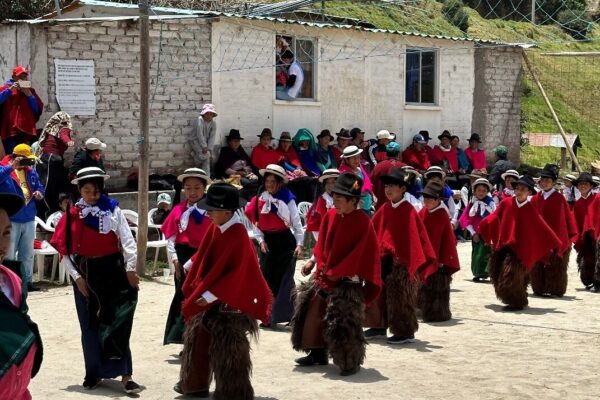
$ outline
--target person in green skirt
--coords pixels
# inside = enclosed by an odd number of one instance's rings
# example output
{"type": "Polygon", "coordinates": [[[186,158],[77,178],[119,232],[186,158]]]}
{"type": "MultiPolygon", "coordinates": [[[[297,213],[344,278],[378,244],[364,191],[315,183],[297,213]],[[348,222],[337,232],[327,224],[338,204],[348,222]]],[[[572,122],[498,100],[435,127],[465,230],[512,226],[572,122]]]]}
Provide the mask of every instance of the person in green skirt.
{"type": "Polygon", "coordinates": [[[175,269],[175,293],[170,308],[167,320],[163,344],[183,344],[183,334],[185,327],[181,311],[181,304],[183,300],[183,295],[181,291],[185,278],[184,264],[196,253],[201,241],[212,224],[205,211],[197,206],[197,202],[204,198],[206,189],[211,182],[206,172],[198,168],[188,168],[177,179],[183,186],[185,200],[175,206],[160,228],[168,242],[167,247],[170,259],[175,269]]]}
{"type": "Polygon", "coordinates": [[[471,266],[474,282],[479,282],[489,277],[488,264],[491,253],[491,248],[482,241],[479,234],[479,225],[486,217],[494,212],[496,208],[496,204],[490,194],[492,187],[491,183],[485,178],[479,178],[473,182],[472,189],[473,195],[459,221],[461,228],[469,231],[472,237],[472,253],[471,266]]]}

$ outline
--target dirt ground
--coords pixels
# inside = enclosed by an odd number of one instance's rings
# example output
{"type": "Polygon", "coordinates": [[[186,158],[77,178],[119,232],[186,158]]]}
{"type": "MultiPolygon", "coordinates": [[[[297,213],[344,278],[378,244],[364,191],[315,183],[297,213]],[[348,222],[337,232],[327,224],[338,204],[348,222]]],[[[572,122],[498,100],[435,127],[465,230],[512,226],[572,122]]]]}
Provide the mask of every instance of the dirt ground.
{"type": "MultiPolygon", "coordinates": [[[[373,341],[367,348],[367,359],[360,373],[350,377],[340,377],[338,368],[332,365],[312,368],[296,368],[293,359],[300,356],[291,349],[289,332],[282,327],[278,331],[262,330],[258,343],[253,345],[253,382],[257,400],[331,399],[533,399],[596,399],[600,388],[597,370],[600,357],[600,294],[585,292],[578,278],[574,252],[571,260],[568,292],[560,299],[529,297],[530,307],[520,312],[505,312],[496,298],[491,284],[475,283],[470,280],[470,243],[458,245],[463,268],[454,278],[451,300],[453,319],[446,323],[420,324],[416,343],[399,346],[388,346],[384,340],[373,341]]],[[[45,347],[45,356],[41,371],[30,386],[34,399],[92,399],[100,397],[124,398],[117,381],[105,381],[94,391],[84,391],[81,386],[84,373],[79,330],[71,289],[65,286],[31,294],[29,302],[32,318],[39,324],[45,347]]],[[[160,280],[142,283],[132,338],[134,379],[146,388],[138,397],[146,399],[167,399],[180,398],[171,388],[177,382],[179,372],[178,345],[162,346],[163,330],[173,290],[173,283],[160,280]]]]}

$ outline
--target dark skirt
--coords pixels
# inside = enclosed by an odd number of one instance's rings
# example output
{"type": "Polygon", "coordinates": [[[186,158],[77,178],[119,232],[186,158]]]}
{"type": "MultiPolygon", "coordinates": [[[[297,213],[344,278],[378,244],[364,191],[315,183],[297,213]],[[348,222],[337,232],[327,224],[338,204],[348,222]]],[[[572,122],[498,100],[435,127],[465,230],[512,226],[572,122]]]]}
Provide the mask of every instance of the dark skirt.
{"type": "MultiPolygon", "coordinates": [[[[179,279],[174,275],[175,291],[170,307],[167,319],[163,343],[164,345],[171,344],[183,344],[183,334],[185,329],[185,325],[183,317],[181,313],[181,305],[184,299],[182,288],[185,278],[185,273],[179,279]]],[[[197,249],[185,244],[176,244],[175,247],[178,259],[182,266],[196,253],[197,249]]]]}
{"type": "Polygon", "coordinates": [[[262,272],[274,298],[271,323],[290,322],[293,313],[292,292],[295,286],[294,280],[295,266],[296,259],[294,255],[294,251],[296,246],[296,241],[294,236],[290,230],[287,230],[273,233],[264,232],[264,238],[269,250],[266,254],[260,252],[260,263],[262,272]]]}
{"type": "Polygon", "coordinates": [[[490,246],[485,244],[481,239],[479,242],[472,241],[472,253],[471,266],[472,272],[474,277],[481,278],[486,278],[489,276],[488,265],[492,250],[490,246]]]}
{"type": "Polygon", "coordinates": [[[59,196],[62,192],[66,194],[69,189],[68,174],[67,170],[64,166],[63,157],[55,154],[43,154],[41,157],[41,163],[35,167],[40,178],[40,181],[45,187],[44,201],[39,201],[37,204],[38,215],[41,219],[45,220],[48,215],[60,209],[58,201],[59,196]]]}
{"type": "Polygon", "coordinates": [[[91,379],[98,378],[109,379],[124,375],[132,375],[132,358],[129,344],[138,294],[137,290],[131,287],[128,282],[122,254],[117,253],[112,255],[95,258],[80,258],[76,260],[87,282],[90,295],[87,299],[81,294],[74,283],[74,290],[75,302],[82,335],[82,344],[85,362],[86,378],[91,379]]]}

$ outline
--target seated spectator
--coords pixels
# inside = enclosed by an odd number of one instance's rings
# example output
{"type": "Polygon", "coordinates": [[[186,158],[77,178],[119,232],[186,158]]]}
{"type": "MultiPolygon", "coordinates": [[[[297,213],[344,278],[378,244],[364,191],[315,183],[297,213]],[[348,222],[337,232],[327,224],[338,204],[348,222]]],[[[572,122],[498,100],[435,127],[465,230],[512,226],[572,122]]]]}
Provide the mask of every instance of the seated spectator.
{"type": "Polygon", "coordinates": [[[157,198],[157,209],[152,215],[152,222],[157,225],[162,225],[165,220],[171,211],[172,205],[172,201],[171,196],[167,193],[160,193],[157,198]]]}
{"type": "Polygon", "coordinates": [[[470,163],[464,151],[460,147],[460,139],[457,135],[453,135],[451,141],[452,147],[456,150],[457,154],[459,168],[458,172],[462,175],[471,171],[470,163]]]}
{"type": "Polygon", "coordinates": [[[345,148],[351,144],[352,138],[348,130],[343,128],[337,134],[337,143],[332,150],[334,154],[336,165],[340,166],[341,162],[341,157],[345,148]]]}
{"type": "Polygon", "coordinates": [[[378,165],[376,164],[387,159],[387,145],[391,142],[392,138],[392,134],[387,130],[380,130],[376,136],[377,142],[369,147],[368,152],[369,159],[372,166],[378,165]]]}
{"type": "Polygon", "coordinates": [[[493,185],[498,185],[502,183],[501,175],[505,172],[509,170],[515,170],[517,169],[515,164],[507,159],[507,155],[508,151],[507,147],[503,145],[498,145],[494,150],[495,157],[496,161],[492,167],[489,176],[489,182],[493,185]]]}
{"type": "Polygon", "coordinates": [[[423,130],[419,131],[419,134],[422,135],[426,143],[424,147],[426,151],[428,158],[431,163],[433,148],[428,144],[431,140],[430,133],[426,130],[423,130]]]}
{"type": "Polygon", "coordinates": [[[296,99],[301,93],[304,77],[304,73],[300,64],[295,59],[294,53],[289,50],[285,50],[281,56],[282,63],[287,67],[287,80],[285,86],[277,88],[276,95],[276,99],[291,101],[296,99]]]}
{"type": "Polygon", "coordinates": [[[316,161],[316,143],[313,135],[306,127],[298,130],[293,139],[293,145],[299,157],[304,170],[308,176],[318,177],[321,173],[316,161]]]}
{"type": "Polygon", "coordinates": [[[321,173],[326,170],[329,169],[337,168],[337,164],[335,160],[335,156],[333,152],[333,148],[330,144],[334,139],[329,130],[325,129],[317,136],[318,144],[316,151],[316,162],[319,169],[321,173]]]}
{"type": "MultiPolygon", "coordinates": [[[[400,159],[400,145],[395,142],[389,142],[386,147],[386,159],[379,162],[375,166],[370,176],[373,186],[373,191],[376,197],[382,199],[386,198],[385,193],[385,186],[381,178],[383,176],[388,175],[393,168],[406,166],[400,159]]],[[[386,203],[382,201],[377,203],[375,206],[376,210],[386,203]]]]}
{"type": "Polygon", "coordinates": [[[48,121],[42,131],[38,142],[41,162],[36,168],[41,180],[46,186],[45,198],[46,202],[41,204],[38,208],[38,216],[43,219],[49,214],[59,211],[59,194],[66,192],[70,189],[68,172],[64,165],[64,153],[70,147],[74,146],[74,142],[71,137],[72,131],[71,117],[66,112],[56,112],[48,121]]]}
{"type": "Polygon", "coordinates": [[[430,159],[432,165],[440,166],[448,173],[453,173],[458,172],[459,168],[458,161],[458,156],[455,148],[451,147],[451,142],[452,136],[449,131],[445,130],[438,137],[441,143],[433,148],[430,159]]]}
{"type": "Polygon", "coordinates": [[[251,162],[253,167],[257,170],[264,169],[271,164],[278,164],[284,159],[271,145],[272,139],[273,139],[271,130],[268,128],[264,128],[259,136],[260,142],[253,149],[251,155],[251,162]]]}
{"type": "Polygon", "coordinates": [[[485,150],[480,149],[481,139],[479,134],[473,133],[468,141],[469,147],[464,151],[465,155],[469,161],[471,167],[473,171],[487,172],[487,163],[486,159],[485,150]]]}
{"type": "Polygon", "coordinates": [[[240,135],[239,129],[231,129],[228,135],[225,137],[227,146],[221,148],[215,167],[216,173],[216,177],[220,179],[229,177],[232,175],[239,175],[242,179],[242,184],[244,184],[244,179],[251,180],[257,180],[257,177],[252,173],[251,160],[241,145],[241,141],[244,140],[240,135]]]}
{"type": "Polygon", "coordinates": [[[31,86],[31,82],[28,79],[28,70],[22,66],[16,66],[12,72],[12,76],[0,89],[0,135],[4,149],[4,153],[0,152],[0,157],[8,154],[12,154],[14,147],[22,143],[30,144],[36,140],[37,134],[36,125],[43,111],[43,104],[36,92],[31,86]]]}
{"type": "Polygon", "coordinates": [[[282,132],[279,140],[279,144],[276,150],[283,158],[282,166],[283,166],[289,179],[292,180],[299,177],[305,177],[307,174],[303,171],[301,162],[295,150],[292,145],[292,140],[291,136],[289,132],[282,132]]]}
{"type": "Polygon", "coordinates": [[[413,138],[412,144],[402,153],[402,158],[403,162],[417,170],[418,172],[423,173],[431,166],[427,153],[427,148],[426,150],[427,143],[426,139],[420,134],[416,134],[413,138]]]}
{"type": "Polygon", "coordinates": [[[75,179],[78,171],[84,168],[93,167],[97,167],[105,171],[102,155],[103,150],[105,150],[107,146],[98,139],[96,138],[90,138],[86,140],[84,147],[79,149],[75,155],[69,171],[70,178],[75,179]]]}

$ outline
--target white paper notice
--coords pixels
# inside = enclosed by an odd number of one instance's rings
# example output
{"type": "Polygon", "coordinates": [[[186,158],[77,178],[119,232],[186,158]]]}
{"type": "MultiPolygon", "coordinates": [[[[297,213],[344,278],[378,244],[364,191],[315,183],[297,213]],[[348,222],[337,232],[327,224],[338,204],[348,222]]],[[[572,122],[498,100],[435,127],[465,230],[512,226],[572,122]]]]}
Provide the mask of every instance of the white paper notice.
{"type": "Polygon", "coordinates": [[[94,66],[94,60],[66,60],[54,59],[55,69],[56,97],[61,110],[73,115],[88,116],[95,115],[96,109],[94,66]]]}

